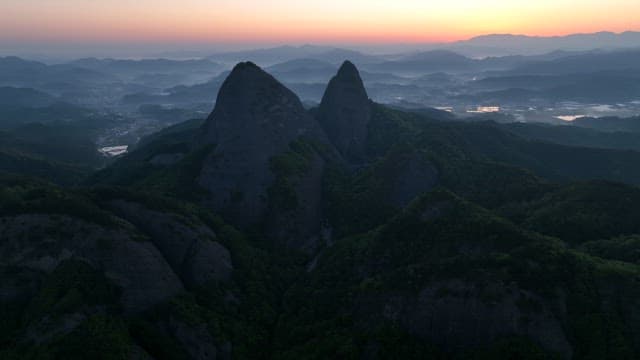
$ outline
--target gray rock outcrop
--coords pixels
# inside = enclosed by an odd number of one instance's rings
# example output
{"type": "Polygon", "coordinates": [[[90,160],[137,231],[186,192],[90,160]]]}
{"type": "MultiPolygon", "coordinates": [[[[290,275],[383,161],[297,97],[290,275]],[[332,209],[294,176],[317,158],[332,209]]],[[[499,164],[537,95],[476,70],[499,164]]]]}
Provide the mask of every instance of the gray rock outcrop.
{"type": "Polygon", "coordinates": [[[0,230],[3,240],[0,244],[0,267],[10,266],[51,273],[62,261],[73,258],[85,261],[98,270],[104,272],[105,276],[122,290],[120,301],[126,312],[138,312],[165,301],[183,291],[183,285],[163,256],[153,244],[145,239],[130,226],[123,223],[119,226],[104,227],[93,223],[63,215],[30,214],[0,218],[0,230]]]}
{"type": "Polygon", "coordinates": [[[369,99],[358,71],[351,62],[345,61],[338,72],[330,81],[322,99],[318,112],[317,118],[330,140],[346,160],[353,163],[362,163],[366,160],[365,148],[367,139],[368,127],[372,111],[369,99]]]}
{"type": "Polygon", "coordinates": [[[109,207],[120,216],[145,232],[186,286],[191,288],[201,286],[211,281],[225,281],[230,279],[233,270],[230,253],[226,248],[216,241],[216,237],[212,230],[201,224],[194,224],[179,215],[151,210],[138,203],[122,200],[114,200],[109,203],[109,207]]]}
{"type": "Polygon", "coordinates": [[[239,226],[251,225],[263,220],[268,207],[268,197],[267,190],[274,180],[274,175],[270,169],[270,159],[286,151],[291,142],[301,137],[324,139],[322,130],[315,120],[306,112],[297,96],[271,76],[251,62],[237,64],[220,89],[215,108],[204,125],[199,140],[200,144],[215,144],[216,148],[205,161],[198,180],[199,185],[211,193],[210,205],[214,210],[223,214],[226,219],[239,226]]]}

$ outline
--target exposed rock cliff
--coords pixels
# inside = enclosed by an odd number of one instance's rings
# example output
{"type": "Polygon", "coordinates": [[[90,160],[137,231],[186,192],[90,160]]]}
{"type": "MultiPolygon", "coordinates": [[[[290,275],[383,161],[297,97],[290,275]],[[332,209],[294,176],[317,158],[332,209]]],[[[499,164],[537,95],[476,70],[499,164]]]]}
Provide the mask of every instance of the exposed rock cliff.
{"type": "Polygon", "coordinates": [[[17,216],[0,218],[0,228],[4,241],[0,244],[1,266],[8,266],[39,271],[47,273],[54,271],[61,262],[68,259],[80,259],[87,262],[97,270],[103,272],[109,280],[122,289],[120,302],[126,311],[133,312],[141,311],[166,300],[183,290],[183,285],[157,248],[132,228],[125,225],[107,228],[90,222],[63,215],[26,214],[17,216]]]}
{"type": "Polygon", "coordinates": [[[359,163],[365,161],[365,147],[367,138],[368,126],[371,116],[371,107],[369,99],[358,71],[351,62],[345,61],[336,75],[330,81],[322,99],[318,112],[317,118],[332,142],[341,154],[350,162],[359,163]]]}
{"type": "Polygon", "coordinates": [[[275,177],[270,168],[270,158],[286,151],[290,143],[300,137],[322,138],[322,131],[313,118],[308,115],[296,95],[268,74],[252,63],[239,63],[225,81],[218,95],[216,106],[204,125],[200,143],[217,144],[216,149],[205,162],[199,178],[199,184],[211,192],[213,209],[221,212],[236,224],[247,225],[260,221],[264,216],[268,203],[267,189],[273,182],[275,177]]]}
{"type": "Polygon", "coordinates": [[[277,198],[280,190],[296,193],[295,212],[289,212],[294,224],[269,233],[278,239],[287,240],[295,248],[305,247],[299,240],[305,242],[318,231],[320,219],[318,215],[322,173],[324,159],[314,147],[309,147],[312,165],[295,174],[296,179],[290,178],[289,174],[277,173],[278,169],[274,167],[274,159],[292,151],[291,144],[295,141],[301,141],[307,144],[323,144],[327,148],[328,141],[317,121],[308,114],[295,94],[254,64],[248,62],[238,64],[225,81],[218,95],[216,106],[204,125],[199,140],[199,144],[216,144],[215,149],[204,162],[198,181],[199,185],[211,193],[210,206],[231,222],[241,227],[260,224],[273,229],[273,221],[280,223],[282,211],[293,210],[273,203],[282,200],[277,198]]]}
{"type": "Polygon", "coordinates": [[[118,214],[144,231],[150,236],[150,240],[158,249],[181,279],[185,285],[191,288],[204,285],[211,281],[224,281],[229,280],[233,269],[229,251],[216,240],[216,236],[210,228],[201,224],[190,224],[186,219],[174,214],[150,210],[141,204],[122,200],[110,201],[109,206],[118,214]]]}

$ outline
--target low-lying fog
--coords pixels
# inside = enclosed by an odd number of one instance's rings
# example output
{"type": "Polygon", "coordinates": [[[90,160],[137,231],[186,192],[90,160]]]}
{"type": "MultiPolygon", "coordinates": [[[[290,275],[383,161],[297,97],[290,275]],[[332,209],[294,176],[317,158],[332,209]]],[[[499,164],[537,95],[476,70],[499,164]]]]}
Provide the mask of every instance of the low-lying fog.
{"type": "Polygon", "coordinates": [[[369,95],[374,101],[413,111],[428,113],[441,120],[459,120],[474,121],[567,123],[582,117],[630,117],[640,114],[640,50],[599,50],[575,52],[557,51],[543,55],[470,58],[448,50],[435,50],[411,54],[372,55],[341,49],[315,49],[309,46],[294,53],[299,58],[292,58],[291,51],[279,55],[277,48],[265,56],[267,50],[224,53],[193,60],[146,59],[142,60],[83,59],[52,65],[15,57],[0,58],[0,105],[1,127],[5,128],[31,122],[77,124],[88,129],[96,146],[104,154],[110,156],[121,154],[143,136],[175,123],[194,118],[205,118],[214,106],[217,91],[235,62],[241,60],[253,60],[294,91],[309,108],[320,101],[327,83],[343,60],[349,59],[358,66],[369,95]]]}

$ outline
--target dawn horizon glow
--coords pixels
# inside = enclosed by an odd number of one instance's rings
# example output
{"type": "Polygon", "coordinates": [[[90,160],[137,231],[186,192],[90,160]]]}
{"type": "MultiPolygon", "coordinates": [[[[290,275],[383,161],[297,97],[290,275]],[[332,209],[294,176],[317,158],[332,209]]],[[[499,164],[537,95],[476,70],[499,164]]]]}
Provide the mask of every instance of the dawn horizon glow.
{"type": "Polygon", "coordinates": [[[268,7],[256,0],[240,2],[228,0],[186,0],[179,2],[164,0],[89,2],[81,0],[9,0],[0,5],[0,41],[4,43],[181,43],[241,43],[262,44],[285,43],[420,43],[449,42],[491,33],[505,33],[546,36],[605,31],[619,32],[640,29],[640,2],[633,0],[613,0],[605,2],[593,0],[542,0],[535,2],[516,0],[452,0],[445,3],[413,0],[383,1],[376,0],[326,1],[303,1],[273,0],[268,7]]]}

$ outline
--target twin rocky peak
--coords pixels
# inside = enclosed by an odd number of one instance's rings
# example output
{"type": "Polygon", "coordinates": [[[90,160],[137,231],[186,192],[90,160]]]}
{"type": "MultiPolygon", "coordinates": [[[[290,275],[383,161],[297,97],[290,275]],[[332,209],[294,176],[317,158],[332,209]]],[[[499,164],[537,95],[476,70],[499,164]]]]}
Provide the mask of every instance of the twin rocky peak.
{"type": "Polygon", "coordinates": [[[349,163],[365,162],[365,146],[367,134],[367,128],[371,115],[371,105],[357,68],[350,61],[345,61],[327,86],[315,118],[308,114],[295,94],[270,75],[251,62],[238,63],[232,71],[221,87],[214,110],[207,120],[203,139],[204,143],[211,142],[219,145],[229,142],[248,142],[275,145],[279,150],[297,137],[304,136],[324,141],[327,138],[331,143],[349,163]],[[254,137],[261,135],[260,140],[254,137]]]}
{"type": "Polygon", "coordinates": [[[371,104],[356,67],[347,60],[330,82],[315,115],[305,109],[296,95],[273,77],[251,62],[237,64],[220,89],[215,107],[205,123],[197,141],[199,145],[213,144],[215,148],[204,162],[198,181],[199,185],[209,191],[208,205],[237,225],[244,226],[262,223],[273,236],[280,239],[309,239],[305,247],[313,247],[315,235],[320,233],[322,176],[329,157],[345,164],[356,165],[366,161],[365,150],[368,123],[371,117],[371,104]],[[319,145],[304,154],[306,161],[305,171],[294,174],[282,180],[274,167],[274,158],[292,151],[291,143],[302,141],[319,145]],[[295,200],[295,206],[283,206],[274,203],[273,198],[278,194],[295,200]]]}

